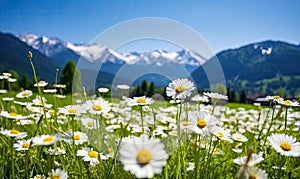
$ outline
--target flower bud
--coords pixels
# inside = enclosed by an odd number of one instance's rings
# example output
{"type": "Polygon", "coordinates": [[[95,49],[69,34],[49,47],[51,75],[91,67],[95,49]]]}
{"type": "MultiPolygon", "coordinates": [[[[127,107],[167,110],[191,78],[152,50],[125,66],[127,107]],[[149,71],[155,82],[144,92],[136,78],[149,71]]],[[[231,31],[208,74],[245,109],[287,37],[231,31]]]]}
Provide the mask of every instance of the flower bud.
{"type": "Polygon", "coordinates": [[[33,55],[31,51],[28,51],[28,58],[31,59],[32,59],[33,55]]]}

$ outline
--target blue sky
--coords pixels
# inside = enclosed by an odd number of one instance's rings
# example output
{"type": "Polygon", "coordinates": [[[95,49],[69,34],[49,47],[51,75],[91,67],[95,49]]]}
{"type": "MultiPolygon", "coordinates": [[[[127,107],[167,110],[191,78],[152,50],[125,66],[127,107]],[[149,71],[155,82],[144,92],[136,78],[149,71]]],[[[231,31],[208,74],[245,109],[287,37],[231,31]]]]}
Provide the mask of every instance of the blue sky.
{"type": "MultiPolygon", "coordinates": [[[[93,0],[88,1],[70,0],[51,0],[47,1],[33,0],[20,1],[0,0],[0,31],[18,34],[26,32],[30,32],[51,37],[57,37],[73,43],[88,43],[100,33],[114,25],[132,19],[144,17],[158,17],[172,19],[188,26],[200,34],[209,45],[214,52],[218,52],[224,49],[233,48],[250,43],[268,39],[285,41],[296,44],[300,44],[300,23],[299,19],[300,15],[300,1],[294,0],[242,0],[216,0],[208,1],[192,0],[188,1],[162,0],[113,0],[109,1],[93,0]]],[[[148,51],[156,48],[168,50],[176,50],[177,47],[164,43],[155,43],[151,40],[144,43],[134,43],[122,49],[124,51],[148,51]]]]}

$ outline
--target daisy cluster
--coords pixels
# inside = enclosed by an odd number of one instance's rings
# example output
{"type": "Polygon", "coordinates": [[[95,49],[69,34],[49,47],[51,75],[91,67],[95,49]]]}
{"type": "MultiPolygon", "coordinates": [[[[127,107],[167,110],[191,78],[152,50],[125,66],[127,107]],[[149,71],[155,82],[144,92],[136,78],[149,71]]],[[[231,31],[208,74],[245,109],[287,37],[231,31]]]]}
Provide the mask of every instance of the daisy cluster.
{"type": "MultiPolygon", "coordinates": [[[[166,88],[166,94],[169,98],[166,105],[156,105],[162,102],[146,96],[123,97],[113,102],[102,97],[110,89],[101,87],[97,90],[101,96],[84,96],[72,104],[65,104],[67,96],[57,95],[65,87],[62,83],[46,90],[47,82],[41,81],[35,84],[35,88],[44,89],[42,94],[24,89],[13,96],[7,94],[4,90],[0,93],[1,101],[1,128],[0,132],[2,157],[0,159],[3,163],[1,177],[13,176],[17,178],[107,178],[201,178],[249,178],[265,178],[269,177],[290,178],[296,177],[297,173],[293,173],[294,167],[299,167],[300,145],[299,141],[300,115],[297,102],[286,100],[278,96],[268,96],[270,107],[253,106],[249,109],[242,107],[231,108],[226,106],[227,95],[211,92],[198,93],[193,82],[187,79],[175,79],[166,88]],[[219,104],[220,99],[226,102],[219,104]]],[[[131,89],[128,85],[120,84],[117,89],[124,90],[131,89]]],[[[3,74],[1,78],[5,80],[10,79],[3,74]]]]}

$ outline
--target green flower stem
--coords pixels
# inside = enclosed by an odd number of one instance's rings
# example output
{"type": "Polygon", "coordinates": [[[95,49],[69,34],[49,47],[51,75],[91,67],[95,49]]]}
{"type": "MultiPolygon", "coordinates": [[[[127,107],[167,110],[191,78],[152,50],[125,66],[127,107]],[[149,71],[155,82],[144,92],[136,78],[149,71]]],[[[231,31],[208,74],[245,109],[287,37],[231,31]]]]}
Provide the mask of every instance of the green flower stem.
{"type": "Polygon", "coordinates": [[[176,120],[177,128],[178,145],[179,146],[177,158],[178,159],[177,161],[176,178],[176,179],[181,178],[181,159],[182,155],[180,154],[182,154],[180,149],[181,147],[181,136],[180,131],[181,133],[180,128],[180,118],[182,110],[182,105],[183,101],[181,100],[180,102],[179,111],[177,110],[176,120]]]}
{"type": "Polygon", "coordinates": [[[144,124],[143,111],[143,106],[140,106],[140,111],[141,121],[142,129],[142,133],[144,133],[144,124]]]}
{"type": "Polygon", "coordinates": [[[42,103],[42,105],[44,116],[46,120],[46,123],[48,123],[47,119],[45,106],[44,104],[43,97],[41,89],[38,84],[38,81],[36,71],[34,65],[32,61],[32,57],[30,58],[29,58],[33,73],[34,79],[37,85],[39,96],[42,103]]]}
{"type": "Polygon", "coordinates": [[[285,135],[287,131],[286,132],[287,124],[287,117],[288,111],[288,107],[286,107],[285,114],[285,120],[284,127],[285,135]]]}

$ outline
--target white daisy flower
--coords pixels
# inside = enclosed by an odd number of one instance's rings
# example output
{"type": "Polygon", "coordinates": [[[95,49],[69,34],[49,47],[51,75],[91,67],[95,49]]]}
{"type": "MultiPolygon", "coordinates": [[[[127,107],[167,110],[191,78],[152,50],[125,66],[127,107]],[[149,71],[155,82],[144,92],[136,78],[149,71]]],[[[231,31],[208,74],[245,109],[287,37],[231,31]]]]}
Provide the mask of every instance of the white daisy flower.
{"type": "Polygon", "coordinates": [[[49,177],[47,178],[52,179],[67,179],[68,176],[66,172],[62,169],[58,168],[59,169],[54,169],[56,170],[52,169],[51,172],[50,174],[49,172],[49,177]]]}
{"type": "Polygon", "coordinates": [[[32,100],[33,105],[38,106],[44,106],[46,108],[50,108],[54,105],[50,104],[45,103],[48,101],[43,97],[41,98],[40,96],[36,96],[36,98],[32,100]]]}
{"type": "MultiPolygon", "coordinates": [[[[255,167],[246,167],[246,168],[245,172],[238,178],[247,179],[266,179],[268,178],[268,174],[263,170],[255,167]]],[[[242,167],[240,171],[243,170],[244,167],[242,167]]]]}
{"type": "MultiPolygon", "coordinates": [[[[250,157],[250,159],[247,164],[247,166],[251,167],[263,161],[264,160],[263,155],[263,153],[257,153],[259,154],[252,153],[250,157]]],[[[239,165],[245,165],[247,160],[247,156],[242,156],[244,157],[237,158],[233,160],[233,162],[239,165]]]]}
{"type": "Polygon", "coordinates": [[[231,135],[233,136],[231,136],[233,140],[237,141],[238,142],[244,142],[248,141],[247,137],[246,137],[243,135],[237,132],[233,134],[231,135]]]}
{"type": "Polygon", "coordinates": [[[78,115],[83,112],[84,112],[80,106],[76,105],[67,105],[69,106],[65,106],[58,109],[58,112],[65,115],[73,116],[78,115]]]}
{"type": "Polygon", "coordinates": [[[18,151],[25,151],[29,149],[31,142],[31,140],[20,140],[16,141],[16,143],[14,143],[13,147],[18,151]]]}
{"type": "Polygon", "coordinates": [[[207,96],[202,96],[198,94],[197,94],[190,99],[193,101],[202,103],[209,102],[209,100],[207,96]]]}
{"type": "Polygon", "coordinates": [[[4,129],[5,130],[1,130],[0,133],[8,137],[16,138],[17,139],[21,139],[26,137],[27,136],[27,132],[20,132],[19,130],[15,129],[8,130],[4,129]]]}
{"type": "Polygon", "coordinates": [[[8,91],[4,89],[0,89],[0,94],[6,94],[8,91]]]}
{"type": "Polygon", "coordinates": [[[220,140],[228,141],[229,142],[233,142],[231,138],[231,136],[230,131],[217,126],[214,126],[216,127],[212,127],[214,128],[210,131],[211,133],[212,134],[220,140]]]}
{"type": "Polygon", "coordinates": [[[90,162],[90,165],[94,166],[95,165],[99,163],[98,156],[99,155],[98,152],[92,150],[94,149],[90,148],[83,148],[82,150],[78,150],[77,152],[77,156],[79,156],[83,157],[83,160],[87,162],[90,162]]]}
{"type": "Polygon", "coordinates": [[[63,138],[65,141],[71,144],[73,144],[73,141],[75,145],[80,145],[86,142],[88,142],[88,137],[85,133],[77,131],[74,132],[74,134],[72,130],[68,130],[70,131],[66,132],[63,138]]]}
{"type": "Polygon", "coordinates": [[[110,89],[103,87],[101,87],[97,89],[99,93],[107,93],[109,90],[110,89]]]}
{"type": "Polygon", "coordinates": [[[46,176],[45,175],[37,174],[32,178],[30,179],[46,179],[46,176]]]}
{"type": "Polygon", "coordinates": [[[288,100],[284,100],[277,102],[281,105],[288,107],[299,107],[300,106],[298,102],[295,101],[295,102],[288,100]]]}
{"type": "Polygon", "coordinates": [[[100,98],[96,100],[89,100],[85,102],[82,106],[83,109],[88,111],[93,114],[99,114],[108,113],[110,111],[111,107],[109,103],[101,98],[100,98]]]}
{"type": "Polygon", "coordinates": [[[28,98],[33,95],[32,91],[28,90],[23,90],[25,91],[22,91],[16,94],[16,97],[19,98],[28,98]]]}
{"type": "Polygon", "coordinates": [[[57,155],[55,156],[59,155],[63,155],[66,154],[66,151],[63,149],[57,147],[53,149],[51,148],[50,147],[46,153],[50,155],[57,155]]]}
{"type": "Polygon", "coordinates": [[[223,99],[224,100],[228,100],[228,96],[222,94],[211,92],[204,92],[203,94],[214,100],[218,100],[223,99]]]}
{"type": "Polygon", "coordinates": [[[23,115],[15,113],[16,112],[12,112],[8,113],[7,111],[1,111],[0,115],[6,118],[10,119],[19,120],[26,119],[27,117],[28,116],[23,116],[23,115]]]}
{"type": "Polygon", "coordinates": [[[265,99],[271,102],[274,102],[272,101],[276,102],[283,101],[283,97],[282,99],[281,97],[277,95],[273,96],[269,96],[269,94],[265,99]]]}
{"type": "Polygon", "coordinates": [[[4,97],[3,96],[2,101],[9,102],[14,100],[14,98],[12,97],[4,97]]]}
{"type": "Polygon", "coordinates": [[[191,162],[188,162],[187,172],[188,171],[193,171],[195,167],[195,163],[191,162]]]}
{"type": "Polygon", "coordinates": [[[60,135],[58,134],[50,135],[46,134],[48,135],[43,135],[34,137],[32,140],[33,144],[36,145],[52,145],[56,143],[56,142],[60,140],[60,135]]]}
{"type": "Polygon", "coordinates": [[[130,86],[125,84],[120,84],[116,86],[118,88],[124,90],[126,90],[130,88],[130,86]]]}
{"type": "Polygon", "coordinates": [[[57,91],[57,89],[44,89],[43,92],[46,93],[56,93],[57,91]]]}
{"type": "Polygon", "coordinates": [[[279,153],[282,155],[286,156],[299,157],[300,155],[300,143],[296,141],[296,138],[289,136],[285,134],[272,134],[269,138],[270,145],[279,153]]]}
{"type": "Polygon", "coordinates": [[[66,88],[66,84],[54,84],[53,86],[56,88],[66,88]]]}
{"type": "Polygon", "coordinates": [[[215,127],[218,121],[217,120],[214,116],[206,112],[202,111],[198,112],[190,112],[188,121],[189,123],[189,129],[194,132],[203,136],[208,135],[209,135],[211,130],[215,127]]]}
{"type": "Polygon", "coordinates": [[[97,125],[97,120],[90,118],[82,118],[81,121],[84,126],[88,129],[96,129],[100,127],[98,126],[97,125]]]}
{"type": "Polygon", "coordinates": [[[190,81],[187,79],[176,79],[178,80],[174,80],[170,83],[169,84],[167,88],[166,87],[166,92],[167,96],[172,97],[174,99],[185,99],[185,98],[190,96],[192,92],[195,88],[194,83],[190,81]]]}
{"type": "Polygon", "coordinates": [[[153,138],[149,138],[145,135],[142,135],[139,137],[132,136],[124,138],[121,143],[120,150],[120,160],[124,166],[124,170],[130,171],[133,174],[138,178],[153,178],[154,174],[158,174],[162,172],[162,168],[166,165],[166,162],[168,158],[168,155],[164,149],[164,145],[157,139],[153,138]]]}
{"type": "Polygon", "coordinates": [[[149,105],[153,103],[154,102],[152,98],[146,97],[144,96],[140,96],[142,97],[135,97],[132,99],[133,98],[128,98],[128,105],[131,106],[140,106],[149,105]]]}
{"type": "Polygon", "coordinates": [[[35,87],[44,87],[48,85],[48,82],[44,81],[40,80],[42,81],[37,82],[39,83],[34,84],[35,87]]]}

